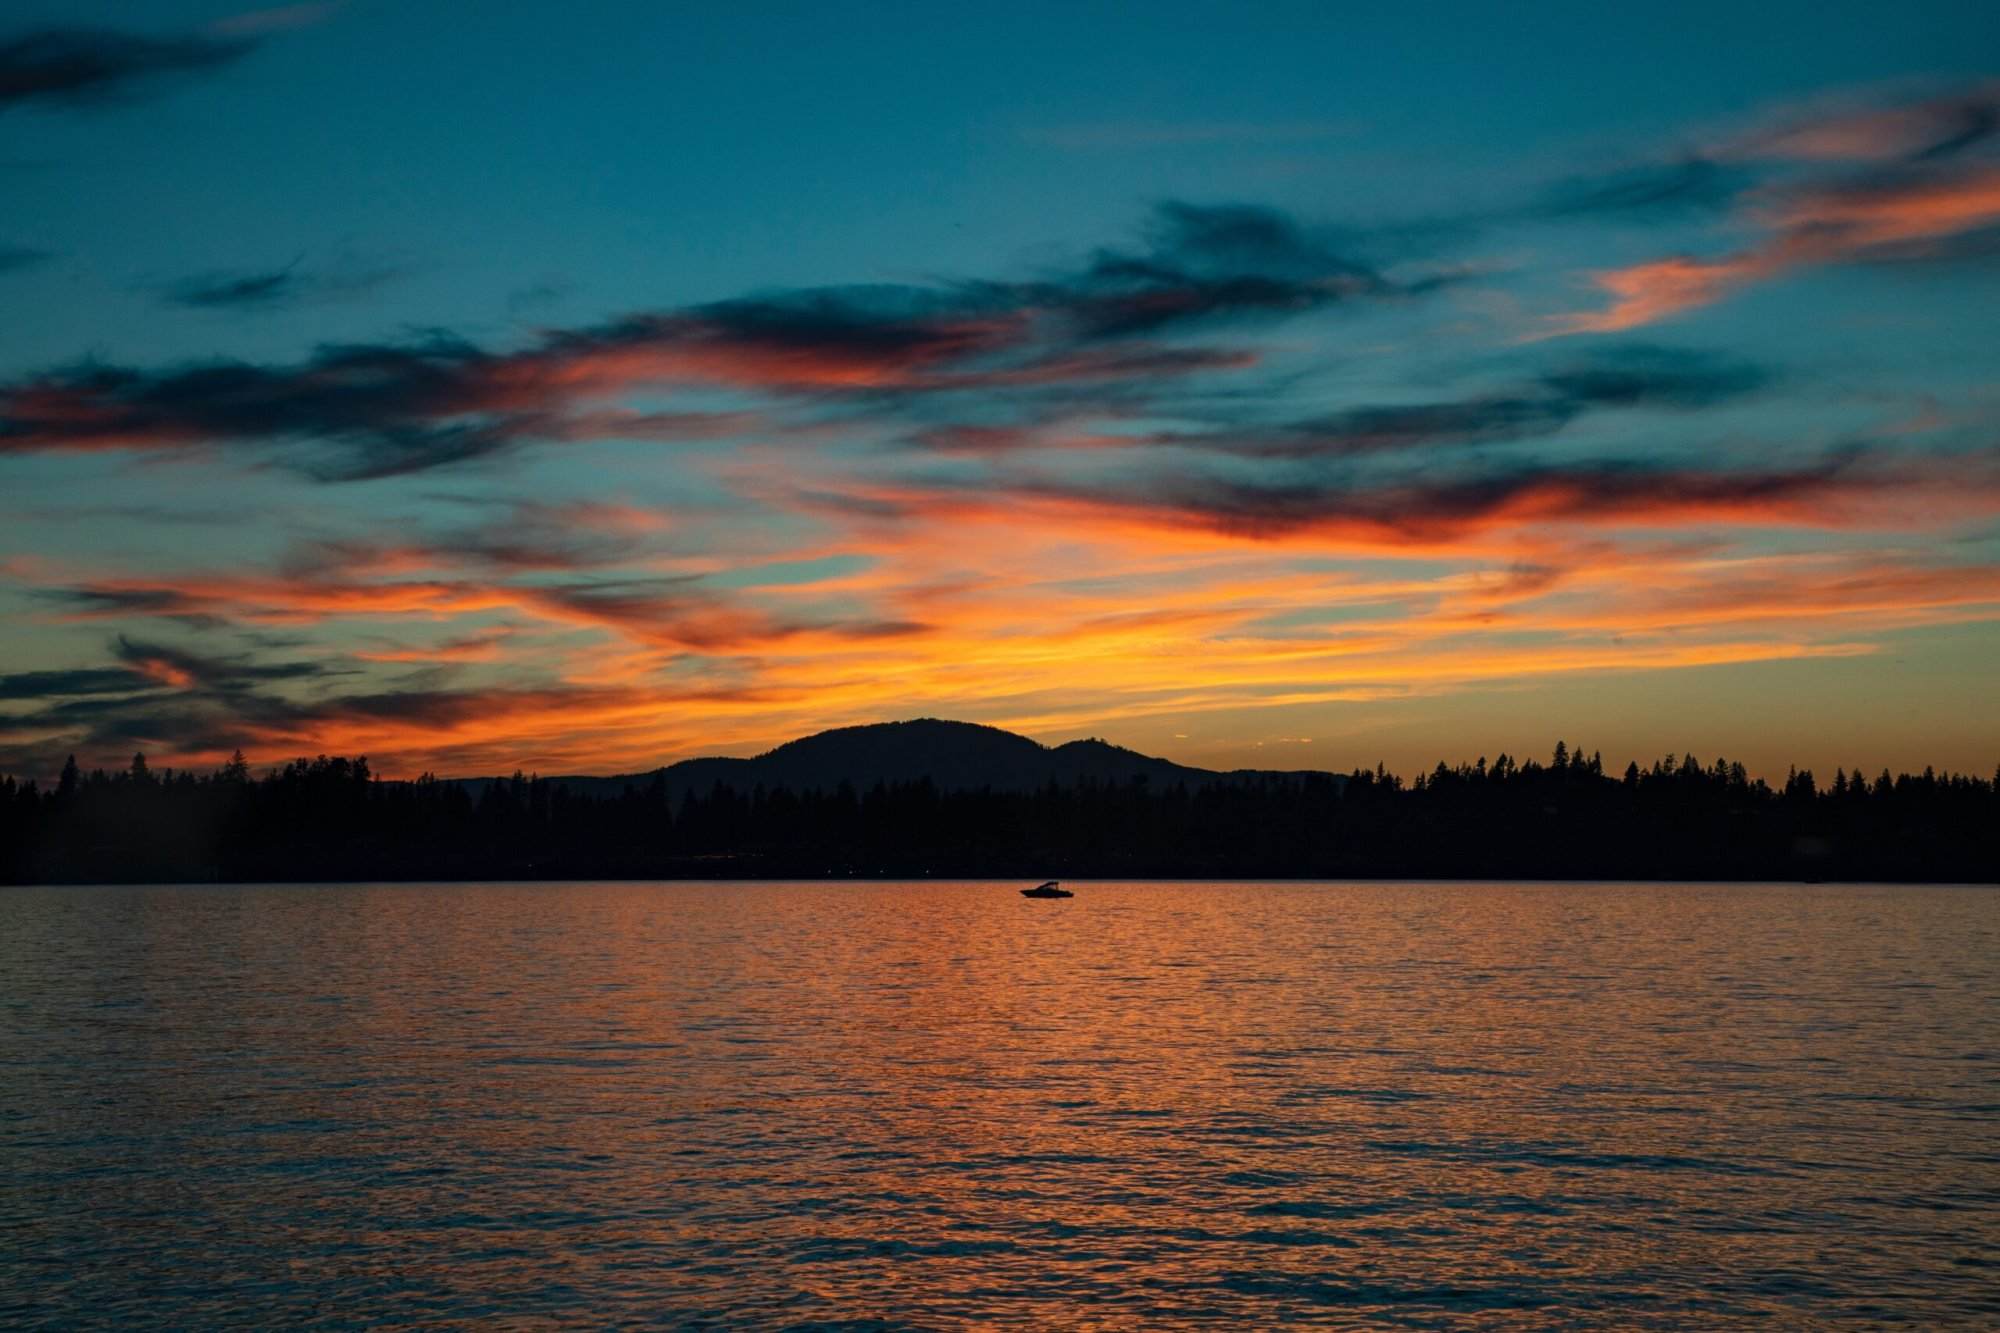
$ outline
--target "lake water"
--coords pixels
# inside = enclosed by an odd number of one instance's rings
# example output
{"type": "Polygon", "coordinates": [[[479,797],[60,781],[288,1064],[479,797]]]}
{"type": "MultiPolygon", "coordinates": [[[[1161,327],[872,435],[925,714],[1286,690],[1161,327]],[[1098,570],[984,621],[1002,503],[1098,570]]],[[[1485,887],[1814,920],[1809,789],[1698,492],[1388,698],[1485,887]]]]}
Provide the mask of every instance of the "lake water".
{"type": "Polygon", "coordinates": [[[1942,887],[1376,884],[1079,884],[1073,902],[1027,903],[1010,884],[668,884],[0,889],[0,1324],[325,1325],[450,1323],[883,1328],[1172,1328],[1219,1320],[1436,1327],[2000,1324],[2000,890],[1942,887]]]}

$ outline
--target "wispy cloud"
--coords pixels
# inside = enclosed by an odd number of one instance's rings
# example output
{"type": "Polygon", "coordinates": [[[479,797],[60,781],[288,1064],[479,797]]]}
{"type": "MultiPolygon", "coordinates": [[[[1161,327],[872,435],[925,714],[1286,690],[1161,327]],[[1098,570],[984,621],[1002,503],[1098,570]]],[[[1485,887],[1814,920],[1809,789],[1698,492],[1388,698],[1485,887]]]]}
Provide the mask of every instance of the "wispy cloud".
{"type": "Polygon", "coordinates": [[[0,40],[0,110],[29,105],[79,106],[129,97],[172,80],[225,68],[250,54],[258,44],[252,36],[217,33],[197,33],[157,36],[99,28],[46,28],[0,40]]]}
{"type": "Polygon", "coordinates": [[[256,36],[313,26],[331,19],[346,7],[346,0],[326,0],[320,3],[299,3],[248,11],[219,21],[212,27],[217,33],[233,36],[256,36]]]}
{"type": "Polygon", "coordinates": [[[166,286],[160,294],[170,304],[198,310],[255,312],[288,309],[302,305],[353,298],[371,292],[399,276],[399,269],[387,266],[370,267],[344,263],[320,269],[306,268],[303,256],[277,268],[212,272],[193,275],[166,286]]]}
{"type": "Polygon", "coordinates": [[[1985,145],[2000,131],[2000,81],[1989,81],[1932,95],[1872,102],[1847,97],[1825,100],[1810,106],[1783,110],[1750,129],[1724,139],[1715,146],[1719,154],[1738,159],[1799,159],[1833,161],[1936,161],[1985,145]]]}
{"type": "Polygon", "coordinates": [[[1771,372],[1747,363],[1687,350],[1639,345],[1591,358],[1558,363],[1528,381],[1470,397],[1438,402],[1364,406],[1262,429],[1221,429],[1150,436],[1146,441],[1266,459],[1358,458],[1547,438],[1592,413],[1644,410],[1690,412],[1716,407],[1758,392],[1772,383],[1771,372]]]}
{"type": "MultiPolygon", "coordinates": [[[[1984,84],[1961,92],[1887,105],[1828,108],[1792,113],[1717,145],[1712,155],[1681,166],[1680,183],[1724,180],[1722,162],[1733,163],[1739,173],[1790,163],[1790,173],[1719,196],[1734,203],[1737,223],[1765,233],[1761,241],[1711,257],[1683,253],[1596,273],[1592,281],[1612,299],[1609,308],[1563,317],[1555,326],[1563,332],[1614,332],[1640,327],[1717,301],[1736,290],[1804,268],[1851,262],[1895,263],[1939,259],[1965,253],[1961,241],[2000,225],[2000,163],[1991,150],[2000,146],[2000,85],[1984,84]]],[[[1632,186],[1640,199],[1649,196],[1643,176],[1632,186]]],[[[1676,192],[1670,181],[1662,181],[1668,198],[1676,192]]]]}
{"type": "Polygon", "coordinates": [[[273,34],[310,26],[334,16],[343,6],[344,0],[327,3],[304,3],[240,13],[194,31],[151,33],[99,26],[48,26],[0,36],[0,111],[25,106],[76,108],[126,102],[158,91],[175,82],[221,71],[250,55],[273,34]]]}
{"type": "Polygon", "coordinates": [[[50,252],[34,248],[0,245],[0,274],[33,267],[46,263],[54,257],[50,252]]]}
{"type": "Polygon", "coordinates": [[[1953,497],[1963,514],[1988,516],[2000,510],[2000,481],[1991,468],[1946,462],[1891,462],[1848,450],[1817,461],[1786,467],[1693,467],[1617,460],[1491,465],[1417,477],[1239,477],[1211,469],[1150,468],[1125,478],[1093,482],[1027,477],[1012,485],[990,477],[967,489],[963,502],[986,505],[1011,492],[1028,504],[1043,503],[1051,520],[1137,522],[1170,532],[1193,526],[1230,539],[1267,540],[1306,538],[1386,549],[1402,546],[1435,549],[1487,533],[1554,523],[1681,527],[1719,524],[1841,527],[1871,517],[1890,522],[1900,500],[1906,521],[1935,516],[1937,503],[1953,497]]]}
{"type": "Polygon", "coordinates": [[[1677,216],[1718,211],[1728,206],[1756,177],[1738,165],[1691,153],[1660,164],[1649,163],[1591,176],[1576,176],[1547,186],[1530,212],[1551,217],[1584,219],[1623,216],[1677,216]]]}
{"type": "Polygon", "coordinates": [[[86,668],[82,669],[50,670],[0,675],[0,701],[42,700],[111,694],[129,694],[151,687],[156,683],[145,674],[125,668],[86,668]]]}
{"type": "Polygon", "coordinates": [[[302,286],[294,264],[275,270],[237,274],[212,274],[183,281],[170,291],[167,299],[176,304],[199,308],[269,307],[290,304],[296,299],[302,286]]]}

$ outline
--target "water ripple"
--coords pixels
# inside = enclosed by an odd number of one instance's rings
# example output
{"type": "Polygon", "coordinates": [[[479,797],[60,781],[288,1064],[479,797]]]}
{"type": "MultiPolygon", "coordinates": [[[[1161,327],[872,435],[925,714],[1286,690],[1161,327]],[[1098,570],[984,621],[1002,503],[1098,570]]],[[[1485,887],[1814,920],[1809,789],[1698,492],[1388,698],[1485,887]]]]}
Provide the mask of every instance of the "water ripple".
{"type": "Polygon", "coordinates": [[[2000,896],[1981,889],[1802,886],[1089,884],[1067,904],[1023,904],[1011,884],[223,886],[13,890],[0,903],[0,1326],[13,1327],[470,1325],[891,1330],[983,1327],[1175,1329],[1222,1321],[1406,1327],[2000,1326],[2000,896]]]}

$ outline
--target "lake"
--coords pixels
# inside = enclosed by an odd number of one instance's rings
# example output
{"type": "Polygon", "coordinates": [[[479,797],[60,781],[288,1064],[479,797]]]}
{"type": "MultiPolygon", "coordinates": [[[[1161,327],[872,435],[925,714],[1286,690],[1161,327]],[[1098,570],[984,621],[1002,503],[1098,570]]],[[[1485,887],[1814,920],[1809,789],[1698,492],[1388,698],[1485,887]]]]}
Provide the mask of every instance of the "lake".
{"type": "Polygon", "coordinates": [[[0,1325],[322,1325],[473,1323],[870,1328],[1266,1326],[1286,1320],[1405,1328],[2000,1323],[2000,891],[1955,886],[1076,883],[1072,902],[1024,902],[1016,884],[845,882],[0,888],[0,1325]]]}

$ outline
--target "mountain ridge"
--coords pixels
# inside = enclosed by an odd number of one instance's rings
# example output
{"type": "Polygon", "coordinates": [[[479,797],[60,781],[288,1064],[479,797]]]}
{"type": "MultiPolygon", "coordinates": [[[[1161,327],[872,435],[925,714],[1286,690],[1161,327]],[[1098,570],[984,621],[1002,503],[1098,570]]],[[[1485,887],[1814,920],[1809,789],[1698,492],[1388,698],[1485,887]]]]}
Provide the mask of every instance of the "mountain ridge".
{"type": "MultiPolygon", "coordinates": [[[[1257,779],[1305,779],[1316,770],[1210,770],[1183,765],[1091,738],[1049,747],[1022,735],[983,724],[926,717],[835,728],[791,740],[753,757],[697,757],[635,773],[604,776],[566,775],[547,779],[592,796],[614,795],[624,787],[643,788],[662,780],[670,797],[723,784],[742,790],[785,787],[797,791],[835,789],[844,782],[861,791],[877,785],[929,780],[945,791],[1019,791],[1091,783],[1124,785],[1141,778],[1149,785],[1185,784],[1190,788],[1257,779]]],[[[474,796],[497,777],[458,779],[474,796]]]]}

